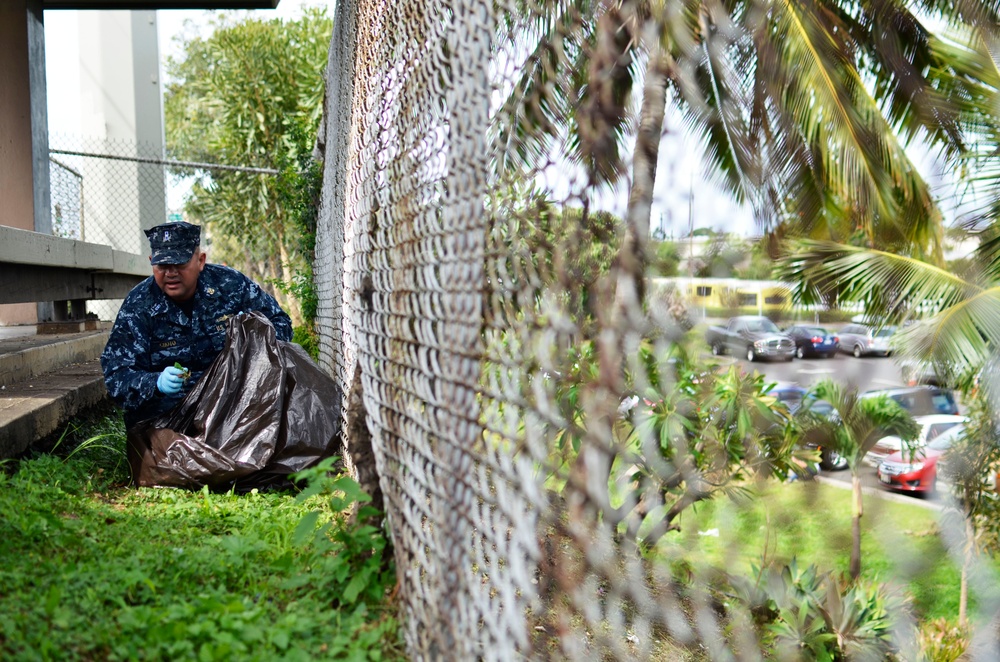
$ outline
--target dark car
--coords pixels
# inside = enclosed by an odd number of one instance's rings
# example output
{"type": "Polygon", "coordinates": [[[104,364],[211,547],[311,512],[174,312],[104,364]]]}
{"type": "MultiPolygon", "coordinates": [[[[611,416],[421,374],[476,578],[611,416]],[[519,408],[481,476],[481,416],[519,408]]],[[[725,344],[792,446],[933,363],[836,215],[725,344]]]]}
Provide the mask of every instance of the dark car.
{"type": "MultiPolygon", "coordinates": [[[[811,411],[820,416],[827,417],[833,413],[833,407],[824,400],[818,400],[808,394],[808,390],[794,383],[776,382],[766,391],[767,395],[771,395],[784,404],[793,415],[804,406],[808,406],[811,411]]],[[[848,467],[847,460],[831,449],[807,442],[805,447],[820,451],[820,468],[827,470],[842,470],[848,467]]]]}
{"type": "Polygon", "coordinates": [[[795,325],[786,329],[785,333],[792,338],[796,346],[796,357],[802,359],[808,356],[831,357],[837,353],[840,342],[838,336],[821,327],[802,325],[795,325]]]}
{"type": "Polygon", "coordinates": [[[920,416],[937,414],[958,415],[959,411],[953,392],[949,389],[933,386],[913,386],[896,388],[867,391],[861,395],[862,398],[875,397],[881,394],[886,394],[914,416],[920,416]]]}
{"type": "Polygon", "coordinates": [[[738,316],[730,319],[726,326],[710,326],[706,333],[706,340],[714,355],[730,353],[736,356],[742,355],[751,362],[761,359],[777,359],[790,361],[794,358],[795,346],[791,338],[784,333],[768,318],[759,316],[738,316]]]}

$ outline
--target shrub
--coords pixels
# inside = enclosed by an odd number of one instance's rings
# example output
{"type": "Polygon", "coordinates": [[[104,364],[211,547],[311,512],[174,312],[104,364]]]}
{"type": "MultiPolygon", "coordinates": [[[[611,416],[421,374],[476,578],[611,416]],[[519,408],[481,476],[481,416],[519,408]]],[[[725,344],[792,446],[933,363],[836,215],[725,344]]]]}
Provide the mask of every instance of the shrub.
{"type": "Polygon", "coordinates": [[[954,662],[961,659],[967,648],[969,634],[967,630],[942,618],[927,622],[918,634],[918,641],[923,659],[929,662],[954,662]]]}
{"type": "Polygon", "coordinates": [[[884,586],[864,581],[846,582],[828,573],[820,573],[813,564],[801,569],[794,559],[787,565],[755,573],[757,577],[733,579],[734,589],[743,609],[755,616],[754,620],[762,630],[760,640],[771,649],[774,659],[847,660],[885,660],[906,642],[901,626],[907,611],[903,600],[884,586]]]}

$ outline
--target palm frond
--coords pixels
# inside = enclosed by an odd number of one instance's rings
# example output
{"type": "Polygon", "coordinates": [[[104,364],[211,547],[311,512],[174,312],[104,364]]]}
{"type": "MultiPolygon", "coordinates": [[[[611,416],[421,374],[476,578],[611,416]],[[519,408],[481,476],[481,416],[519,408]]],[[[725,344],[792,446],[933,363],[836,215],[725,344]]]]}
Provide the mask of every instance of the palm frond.
{"type": "Polygon", "coordinates": [[[597,17],[595,30],[585,46],[586,61],[575,68],[577,75],[586,72],[586,77],[577,83],[578,98],[573,111],[570,146],[574,150],[575,156],[587,168],[592,184],[615,183],[625,171],[625,165],[621,152],[629,127],[628,108],[633,88],[639,75],[639,54],[624,12],[612,6],[597,17]]]}
{"type": "Polygon", "coordinates": [[[842,17],[819,3],[785,1],[776,7],[774,28],[769,35],[781,57],[776,59],[784,66],[775,76],[784,85],[781,110],[790,115],[806,136],[816,136],[816,145],[821,145],[828,185],[847,201],[854,216],[872,242],[877,235],[885,243],[915,248],[919,251],[929,248],[932,255],[940,257],[940,217],[925,182],[908,158],[891,127],[882,115],[879,105],[866,88],[856,67],[855,54],[856,46],[842,17]]]}
{"type": "Polygon", "coordinates": [[[898,323],[922,315],[934,315],[959,303],[982,290],[980,285],[970,282],[947,270],[908,256],[829,242],[802,240],[794,243],[787,255],[778,261],[776,278],[795,284],[791,294],[798,303],[817,304],[831,301],[864,303],[866,313],[876,319],[884,319],[887,324],[898,323]]]}
{"type": "Polygon", "coordinates": [[[520,76],[504,91],[505,95],[495,114],[494,130],[501,147],[499,168],[504,171],[530,171],[546,161],[553,144],[560,135],[565,135],[574,99],[568,73],[585,64],[586,53],[582,46],[589,32],[584,19],[591,0],[575,0],[571,2],[551,2],[543,5],[545,11],[525,11],[526,20],[508,15],[503,23],[507,24],[508,57],[515,58],[523,54],[523,61],[515,63],[520,76]]]}
{"type": "Polygon", "coordinates": [[[972,256],[974,264],[982,271],[983,277],[989,282],[1000,281],[1000,231],[994,227],[991,232],[981,235],[980,242],[972,256]]]}
{"type": "Polygon", "coordinates": [[[968,382],[996,352],[996,348],[1000,346],[1000,285],[980,291],[931,317],[902,330],[896,342],[906,356],[921,362],[935,365],[939,372],[957,383],[968,382]]]}
{"type": "Polygon", "coordinates": [[[909,141],[921,130],[932,143],[959,150],[963,141],[956,108],[925,74],[940,64],[932,44],[932,35],[913,11],[909,3],[897,1],[852,5],[852,15],[844,14],[843,19],[848,25],[861,52],[859,66],[873,82],[870,87],[874,98],[878,101],[889,123],[909,141]]]}
{"type": "MultiPolygon", "coordinates": [[[[894,343],[900,353],[917,361],[935,364],[940,373],[959,381],[966,381],[983,367],[1000,346],[1000,283],[993,277],[981,282],[971,281],[949,271],[910,257],[826,242],[800,241],[788,255],[779,261],[777,277],[794,283],[793,298],[804,303],[830,301],[863,303],[867,315],[888,324],[913,321],[897,334],[894,343]]],[[[999,246],[991,242],[979,255],[994,255],[999,246]]],[[[990,277],[997,268],[995,263],[985,277],[990,277]]]]}
{"type": "Polygon", "coordinates": [[[951,25],[962,25],[988,31],[995,30],[1000,21],[1000,4],[995,0],[989,0],[985,2],[981,0],[918,0],[914,4],[914,10],[925,16],[936,16],[944,19],[951,25]]]}
{"type": "Polygon", "coordinates": [[[930,43],[939,64],[931,69],[929,75],[941,93],[957,111],[964,134],[964,149],[948,150],[949,165],[961,176],[969,192],[970,209],[964,213],[966,224],[975,225],[994,219],[1000,209],[1000,168],[997,164],[997,151],[1000,146],[1000,74],[995,41],[981,31],[957,29],[946,35],[937,37],[930,43]]]}

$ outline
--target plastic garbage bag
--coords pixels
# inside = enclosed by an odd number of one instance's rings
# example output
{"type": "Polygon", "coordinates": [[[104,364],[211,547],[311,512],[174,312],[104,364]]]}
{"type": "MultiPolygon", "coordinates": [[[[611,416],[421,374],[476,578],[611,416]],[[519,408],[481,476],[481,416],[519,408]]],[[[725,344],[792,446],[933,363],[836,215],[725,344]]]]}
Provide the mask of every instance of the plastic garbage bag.
{"type": "Polygon", "coordinates": [[[272,326],[265,316],[257,312],[237,315],[229,320],[225,347],[196,385],[178,405],[163,415],[140,422],[128,430],[128,455],[134,483],[139,486],[199,487],[249,489],[282,481],[289,474],[312,466],[323,458],[340,453],[341,393],[336,383],[320,369],[298,345],[277,340],[272,326]]]}

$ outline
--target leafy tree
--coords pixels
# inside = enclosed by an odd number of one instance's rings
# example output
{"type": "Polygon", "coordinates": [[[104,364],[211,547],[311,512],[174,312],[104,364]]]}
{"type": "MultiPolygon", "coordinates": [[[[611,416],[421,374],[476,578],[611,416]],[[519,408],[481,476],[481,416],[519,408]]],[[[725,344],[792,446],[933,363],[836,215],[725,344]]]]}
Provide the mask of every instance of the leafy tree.
{"type": "Polygon", "coordinates": [[[941,470],[946,471],[953,484],[954,496],[963,520],[964,542],[959,608],[959,625],[967,626],[968,582],[970,569],[979,552],[984,549],[996,551],[998,547],[1000,505],[992,484],[1000,467],[1000,429],[994,408],[984,390],[988,389],[974,388],[966,397],[968,421],[962,434],[940,462],[941,470]]]}
{"type": "MultiPolygon", "coordinates": [[[[506,257],[506,268],[519,273],[537,288],[536,315],[546,305],[558,303],[562,313],[568,315],[579,328],[583,337],[592,337],[599,312],[597,306],[602,289],[607,288],[613,260],[622,240],[623,224],[621,219],[606,211],[575,207],[560,207],[535,191],[511,194],[503,209],[504,222],[495,225],[489,239],[495,250],[506,257]]],[[[489,274],[489,285],[501,288],[509,285],[510,279],[498,274],[489,274]]],[[[514,305],[518,314],[526,314],[526,300],[518,298],[514,305]]]]}
{"type": "Polygon", "coordinates": [[[832,449],[847,460],[852,476],[852,548],[850,562],[850,576],[856,580],[861,574],[861,533],[860,524],[863,511],[861,473],[863,458],[883,435],[895,434],[908,443],[917,437],[919,429],[912,416],[884,393],[876,397],[860,398],[856,387],[846,387],[828,379],[816,384],[809,392],[816,400],[830,403],[834,414],[819,416],[807,406],[801,410],[800,416],[804,439],[813,438],[819,446],[832,449]]]}
{"type": "Polygon", "coordinates": [[[322,109],[323,77],[333,23],[322,8],[311,8],[294,20],[259,20],[221,13],[213,23],[214,30],[209,37],[188,37],[182,42],[183,58],[168,60],[167,71],[173,82],[168,85],[164,103],[167,142],[173,156],[186,160],[279,170],[280,176],[250,172],[215,170],[200,172],[186,206],[189,214],[207,225],[210,236],[224,235],[230,250],[216,258],[234,262],[259,280],[278,284],[276,293],[298,326],[303,320],[301,305],[284,294],[296,289],[296,273],[304,271],[308,256],[303,247],[302,230],[279,191],[294,181],[313,146],[322,109]]]}
{"type": "Polygon", "coordinates": [[[768,254],[766,244],[762,241],[754,241],[749,246],[749,258],[736,265],[735,274],[738,278],[750,280],[769,280],[773,278],[774,262],[768,254]]]}
{"type": "Polygon", "coordinates": [[[798,432],[786,407],[767,394],[768,384],[760,373],[745,374],[736,367],[720,373],[696,358],[698,349],[688,352],[679,343],[658,354],[654,346],[648,343],[639,348],[645,374],[632,376],[639,397],[630,418],[635,427],[627,443],[628,452],[620,455],[612,469],[613,482],[632,485],[614,516],[621,518],[632,535],[638,536],[644,545],[652,546],[667,532],[679,530],[678,516],[693,504],[722,495],[735,497],[746,494],[748,480],[790,476],[798,470],[798,432]]]}
{"type": "Polygon", "coordinates": [[[740,238],[720,232],[711,234],[712,241],[705,253],[700,259],[700,265],[696,271],[696,276],[706,278],[730,278],[736,276],[740,265],[746,260],[747,252],[746,242],[740,238]]]}
{"type": "Polygon", "coordinates": [[[650,242],[650,272],[661,277],[673,277],[679,275],[679,267],[681,260],[679,248],[675,242],[665,240],[650,242]]]}

